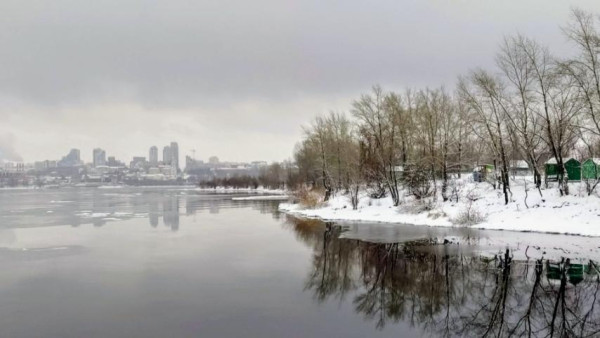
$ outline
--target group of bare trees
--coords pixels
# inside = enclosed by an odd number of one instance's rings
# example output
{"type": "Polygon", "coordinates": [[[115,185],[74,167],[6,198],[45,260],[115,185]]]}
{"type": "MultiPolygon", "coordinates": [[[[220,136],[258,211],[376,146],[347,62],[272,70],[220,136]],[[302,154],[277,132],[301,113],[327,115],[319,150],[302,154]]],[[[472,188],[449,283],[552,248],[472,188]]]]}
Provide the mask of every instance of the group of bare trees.
{"type": "Polygon", "coordinates": [[[285,189],[290,186],[296,186],[300,183],[298,173],[294,165],[288,160],[283,162],[274,162],[267,166],[260,168],[258,175],[237,175],[222,177],[213,177],[196,182],[200,187],[207,188],[227,187],[230,188],[255,188],[262,187],[270,189],[285,189]]]}
{"type": "Polygon", "coordinates": [[[351,193],[355,209],[359,187],[366,187],[373,197],[390,196],[396,205],[402,202],[399,188],[403,187],[418,199],[425,197],[450,199],[451,177],[472,169],[475,164],[493,164],[495,168],[492,184],[502,189],[505,203],[510,201],[509,169],[514,161],[525,160],[533,173],[535,185],[541,195],[545,162],[554,157],[558,168],[558,188],[562,196],[570,193],[564,161],[570,156],[588,158],[598,154],[600,135],[600,32],[594,27],[596,20],[592,14],[573,9],[571,22],[563,30],[578,52],[577,56],[567,59],[553,56],[546,47],[531,39],[520,35],[504,38],[496,57],[497,66],[494,70],[475,69],[460,77],[454,91],[443,88],[412,90],[401,92],[386,91],[377,86],[353,102],[350,114],[334,113],[317,118],[305,130],[305,136],[294,152],[301,180],[309,186],[323,189],[326,200],[337,192],[351,193]]]}

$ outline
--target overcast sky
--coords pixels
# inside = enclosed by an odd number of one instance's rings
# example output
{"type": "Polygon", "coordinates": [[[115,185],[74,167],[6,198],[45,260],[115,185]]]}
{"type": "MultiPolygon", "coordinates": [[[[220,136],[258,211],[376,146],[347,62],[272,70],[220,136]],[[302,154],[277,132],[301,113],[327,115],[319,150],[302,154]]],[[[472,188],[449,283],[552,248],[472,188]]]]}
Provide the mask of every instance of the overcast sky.
{"type": "Polygon", "coordinates": [[[161,147],[172,141],[179,141],[181,161],[194,149],[199,160],[216,154],[223,160],[281,160],[289,158],[302,133],[301,127],[316,115],[330,110],[347,111],[352,100],[376,83],[391,91],[408,87],[439,86],[453,87],[457,76],[475,67],[493,68],[497,47],[503,36],[519,33],[533,37],[550,46],[556,55],[567,55],[571,49],[560,29],[568,22],[572,5],[600,14],[600,2],[596,0],[571,2],[562,0],[517,1],[495,0],[451,1],[349,0],[339,1],[231,0],[193,1],[176,0],[162,1],[107,0],[100,1],[64,0],[1,0],[0,8],[0,158],[29,161],[60,158],[72,148],[80,148],[84,160],[91,161],[92,148],[100,147],[120,159],[129,161],[132,156],[148,156],[148,148],[153,145],[161,147]]]}

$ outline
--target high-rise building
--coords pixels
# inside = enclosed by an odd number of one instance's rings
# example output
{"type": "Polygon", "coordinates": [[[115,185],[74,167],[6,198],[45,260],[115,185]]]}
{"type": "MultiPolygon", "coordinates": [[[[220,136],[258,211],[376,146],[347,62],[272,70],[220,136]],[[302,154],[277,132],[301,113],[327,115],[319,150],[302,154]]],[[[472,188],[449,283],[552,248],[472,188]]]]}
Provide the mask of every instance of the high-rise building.
{"type": "Polygon", "coordinates": [[[93,166],[95,167],[103,165],[106,165],[106,154],[104,150],[99,148],[97,148],[93,150],[93,166]]]}
{"type": "Polygon", "coordinates": [[[80,151],[77,149],[71,149],[71,150],[68,155],[65,156],[56,164],[60,167],[70,167],[77,166],[81,165],[80,155],[80,151]]]}
{"type": "Polygon", "coordinates": [[[165,146],[163,149],[163,164],[168,165],[172,164],[171,163],[171,150],[169,146],[165,146]]]}
{"type": "Polygon", "coordinates": [[[170,146],[171,158],[171,166],[175,168],[174,169],[176,173],[179,172],[179,162],[178,143],[176,142],[171,142],[170,146]]]}
{"type": "Polygon", "coordinates": [[[154,167],[157,166],[158,162],[158,149],[156,146],[152,146],[149,150],[149,164],[154,167]]]}

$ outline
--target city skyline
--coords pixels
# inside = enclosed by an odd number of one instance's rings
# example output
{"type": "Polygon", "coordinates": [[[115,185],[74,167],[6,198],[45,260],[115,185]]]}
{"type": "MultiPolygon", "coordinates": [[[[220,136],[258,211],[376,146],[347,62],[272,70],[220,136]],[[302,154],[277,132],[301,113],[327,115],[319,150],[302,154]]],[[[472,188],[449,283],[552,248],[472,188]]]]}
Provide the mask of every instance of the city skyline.
{"type": "MultiPolygon", "coordinates": [[[[148,150],[148,156],[144,156],[140,154],[134,154],[121,158],[113,155],[105,149],[100,147],[95,147],[90,151],[91,155],[89,160],[85,160],[84,152],[78,148],[71,148],[62,153],[64,154],[56,158],[44,158],[34,159],[30,161],[12,160],[0,161],[0,164],[5,163],[5,164],[18,163],[32,164],[46,162],[53,162],[57,165],[62,162],[66,162],[65,166],[73,166],[90,164],[93,167],[106,165],[111,167],[111,161],[117,161],[125,164],[132,160],[143,158],[150,166],[165,165],[171,165],[172,154],[170,150],[174,144],[179,145],[178,142],[171,142],[163,147],[163,151],[161,156],[158,155],[158,146],[150,146],[148,150]],[[168,160],[165,159],[165,149],[169,149],[168,160]],[[155,151],[156,161],[152,161],[153,155],[153,150],[155,151]]],[[[203,157],[194,157],[195,153],[193,149],[189,154],[183,154],[179,153],[177,167],[178,170],[184,170],[187,157],[199,163],[211,164],[252,163],[262,162],[266,163],[270,162],[260,159],[253,159],[249,161],[237,161],[228,159],[221,161],[218,156],[214,154],[203,157]]]]}

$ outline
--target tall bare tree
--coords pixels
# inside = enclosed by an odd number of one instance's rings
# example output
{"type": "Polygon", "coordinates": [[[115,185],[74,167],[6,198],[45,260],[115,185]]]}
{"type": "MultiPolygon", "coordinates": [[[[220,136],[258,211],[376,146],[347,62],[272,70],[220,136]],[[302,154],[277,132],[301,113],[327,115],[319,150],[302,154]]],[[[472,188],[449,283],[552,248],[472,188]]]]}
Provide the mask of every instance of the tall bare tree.
{"type": "Polygon", "coordinates": [[[498,65],[508,84],[509,105],[507,119],[511,132],[509,136],[513,137],[513,142],[522,158],[526,160],[529,166],[533,169],[535,186],[541,194],[540,186],[542,182],[539,165],[540,157],[542,153],[542,125],[539,115],[535,113],[536,98],[534,93],[535,79],[535,68],[527,53],[527,49],[531,43],[527,38],[520,36],[505,38],[496,59],[498,65]]]}
{"type": "Polygon", "coordinates": [[[396,168],[398,164],[398,144],[401,140],[399,124],[403,108],[399,96],[393,93],[385,94],[380,86],[375,86],[371,95],[364,95],[358,100],[353,103],[352,113],[359,122],[359,128],[361,135],[367,142],[368,146],[371,150],[378,168],[376,175],[384,184],[393,200],[394,205],[398,205],[400,201],[400,197],[398,187],[398,174],[396,168]]]}
{"type": "Polygon", "coordinates": [[[509,165],[507,155],[507,140],[506,129],[508,108],[504,92],[504,88],[500,80],[483,70],[471,71],[467,79],[460,79],[458,87],[461,98],[465,103],[473,112],[476,118],[475,120],[484,133],[479,135],[488,143],[496,158],[500,160],[500,180],[502,187],[504,196],[505,204],[509,203],[509,180],[508,169],[509,165]]]}

